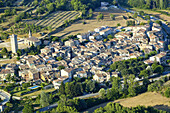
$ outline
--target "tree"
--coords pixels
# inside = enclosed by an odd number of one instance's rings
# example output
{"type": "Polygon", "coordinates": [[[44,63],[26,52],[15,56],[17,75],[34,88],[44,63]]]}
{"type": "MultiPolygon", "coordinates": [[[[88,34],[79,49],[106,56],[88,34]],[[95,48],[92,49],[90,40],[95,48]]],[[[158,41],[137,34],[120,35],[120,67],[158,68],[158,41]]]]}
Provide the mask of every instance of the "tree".
{"type": "Polygon", "coordinates": [[[162,67],[164,66],[158,65],[158,67],[157,65],[153,71],[156,73],[160,73],[159,74],[163,73],[164,68],[162,67]]]}
{"type": "Polygon", "coordinates": [[[146,86],[150,83],[149,79],[148,78],[144,78],[143,81],[143,85],[146,86]]]}
{"type": "Polygon", "coordinates": [[[117,91],[121,91],[122,90],[120,77],[112,77],[111,80],[112,84],[112,88],[117,91]]]}
{"type": "Polygon", "coordinates": [[[11,74],[7,74],[6,79],[9,83],[11,80],[11,74]]]}
{"type": "Polygon", "coordinates": [[[130,75],[129,78],[129,85],[128,90],[129,96],[136,96],[136,92],[135,88],[137,85],[135,81],[135,76],[134,75],[130,75]]]}
{"type": "Polygon", "coordinates": [[[59,88],[59,93],[61,94],[65,94],[65,84],[62,82],[59,88]]]}
{"type": "Polygon", "coordinates": [[[75,95],[75,94],[74,90],[75,92],[74,87],[74,83],[72,82],[67,82],[65,85],[65,91],[66,95],[70,97],[74,97],[75,95]]]}
{"type": "Polygon", "coordinates": [[[135,18],[137,18],[138,15],[136,11],[133,16],[135,18]]]}
{"type": "Polygon", "coordinates": [[[144,11],[139,11],[139,14],[142,16],[144,16],[144,11]]]}
{"type": "Polygon", "coordinates": [[[58,37],[54,37],[52,40],[53,42],[54,40],[54,42],[59,40],[59,38],[58,37]]]}
{"type": "Polygon", "coordinates": [[[38,0],[34,0],[33,4],[34,2],[34,5],[38,5],[38,0]]]}
{"type": "Polygon", "coordinates": [[[119,23],[118,22],[117,27],[122,25],[119,23]]]}
{"type": "Polygon", "coordinates": [[[112,35],[108,35],[107,38],[109,39],[113,39],[113,36],[112,35]]]}
{"type": "Polygon", "coordinates": [[[63,58],[60,56],[56,58],[58,61],[61,61],[63,58]]]}
{"type": "Polygon", "coordinates": [[[146,19],[150,20],[150,16],[148,15],[146,15],[145,18],[146,19]]]}
{"type": "Polygon", "coordinates": [[[156,20],[155,23],[158,23],[156,24],[162,25],[162,22],[160,20],[156,20]]]}
{"type": "Polygon", "coordinates": [[[68,106],[60,106],[60,104],[57,108],[57,113],[78,113],[76,109],[77,108],[75,108],[68,106]]]}
{"type": "Polygon", "coordinates": [[[114,100],[114,96],[112,90],[111,89],[107,89],[107,91],[106,96],[108,100],[114,100]]]}
{"type": "Polygon", "coordinates": [[[24,107],[22,111],[24,113],[34,113],[34,109],[32,105],[27,104],[25,105],[24,106],[24,107]]]}
{"type": "Polygon", "coordinates": [[[61,65],[59,66],[58,67],[59,70],[65,69],[65,66],[61,65]]]}
{"type": "Polygon", "coordinates": [[[49,98],[48,94],[44,93],[46,92],[41,92],[40,99],[40,103],[42,107],[44,107],[48,106],[50,102],[49,103],[49,98]]]}
{"type": "Polygon", "coordinates": [[[170,96],[170,87],[169,87],[165,90],[164,94],[168,99],[170,96]]]}
{"type": "Polygon", "coordinates": [[[8,50],[4,47],[1,52],[6,54],[7,52],[8,54],[8,50]]]}
{"type": "Polygon", "coordinates": [[[49,3],[48,5],[47,3],[47,8],[49,12],[53,12],[55,9],[54,3],[49,3]]]}
{"type": "Polygon", "coordinates": [[[102,88],[99,90],[99,94],[100,98],[104,99],[105,97],[106,92],[104,88],[102,88]]]}
{"type": "Polygon", "coordinates": [[[83,94],[83,88],[81,84],[82,83],[76,83],[74,86],[74,94],[75,92],[74,96],[79,96],[83,94]]]}
{"type": "Polygon", "coordinates": [[[18,56],[21,56],[22,55],[22,51],[23,50],[19,49],[17,51],[18,56]]]}
{"type": "Polygon", "coordinates": [[[115,20],[115,15],[111,14],[110,13],[110,18],[113,20],[115,20]]]}
{"type": "Polygon", "coordinates": [[[140,78],[144,77],[145,78],[149,77],[149,74],[147,70],[145,69],[146,70],[142,70],[139,75],[140,78]]]}
{"type": "Polygon", "coordinates": [[[89,80],[86,85],[86,92],[97,92],[99,89],[98,83],[97,83],[94,81],[89,80]]]}
{"type": "Polygon", "coordinates": [[[99,20],[103,20],[104,19],[104,15],[101,13],[99,13],[97,17],[98,22],[99,20]]]}

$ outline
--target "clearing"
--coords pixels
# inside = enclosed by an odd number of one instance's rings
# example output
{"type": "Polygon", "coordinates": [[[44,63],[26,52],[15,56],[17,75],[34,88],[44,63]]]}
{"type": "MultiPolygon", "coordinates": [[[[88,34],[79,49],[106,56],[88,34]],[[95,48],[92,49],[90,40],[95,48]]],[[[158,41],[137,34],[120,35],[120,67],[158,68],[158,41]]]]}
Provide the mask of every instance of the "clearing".
{"type": "MultiPolygon", "coordinates": [[[[70,27],[65,28],[55,29],[57,30],[53,32],[52,35],[60,37],[60,36],[62,37],[70,35],[75,35],[79,33],[85,33],[89,31],[93,31],[96,28],[102,26],[118,27],[117,26],[117,24],[120,23],[122,27],[123,26],[126,26],[126,21],[128,20],[121,18],[123,16],[126,18],[128,16],[128,12],[127,14],[126,12],[119,9],[112,8],[114,9],[104,10],[97,10],[93,12],[93,17],[92,19],[82,20],[80,20],[76,22],[69,26],[70,27]],[[104,15],[104,19],[99,21],[96,20],[97,16],[100,12],[101,13],[104,15]],[[120,17],[120,18],[115,20],[113,20],[110,18],[110,14],[116,15],[115,16],[116,18],[120,17]],[[84,20],[85,22],[87,24],[83,24],[84,20]]],[[[143,19],[142,21],[144,21],[143,19]]]]}
{"type": "MultiPolygon", "coordinates": [[[[124,106],[125,107],[134,107],[139,105],[150,106],[151,106],[157,109],[162,110],[166,110],[164,111],[170,112],[170,98],[167,98],[158,93],[154,92],[148,92],[141,94],[137,96],[129,98],[121,99],[114,101],[111,102],[115,102],[120,104],[124,106]]],[[[101,104],[93,107],[86,110],[85,112],[88,111],[90,113],[94,112],[95,109],[106,106],[108,102],[101,104]]]]}

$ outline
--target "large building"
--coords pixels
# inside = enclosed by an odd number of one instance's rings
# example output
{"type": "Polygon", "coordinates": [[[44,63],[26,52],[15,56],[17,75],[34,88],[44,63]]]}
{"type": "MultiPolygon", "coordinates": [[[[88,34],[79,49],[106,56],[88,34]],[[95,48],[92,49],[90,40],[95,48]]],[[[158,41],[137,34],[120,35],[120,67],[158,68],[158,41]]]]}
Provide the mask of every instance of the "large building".
{"type": "Polygon", "coordinates": [[[12,53],[17,53],[18,47],[17,39],[17,35],[13,34],[10,36],[11,43],[11,47],[12,53]]]}
{"type": "Polygon", "coordinates": [[[33,37],[31,31],[29,31],[29,38],[25,39],[24,44],[30,46],[34,45],[35,46],[41,45],[41,41],[37,38],[33,37]]]}

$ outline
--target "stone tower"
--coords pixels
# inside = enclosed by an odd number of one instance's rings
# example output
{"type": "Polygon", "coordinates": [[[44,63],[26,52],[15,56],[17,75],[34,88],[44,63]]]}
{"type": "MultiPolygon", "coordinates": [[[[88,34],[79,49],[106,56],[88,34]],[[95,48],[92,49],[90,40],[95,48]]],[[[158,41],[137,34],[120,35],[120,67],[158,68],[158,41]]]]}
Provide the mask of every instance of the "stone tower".
{"type": "Polygon", "coordinates": [[[11,43],[11,47],[12,53],[17,53],[18,48],[17,35],[13,34],[10,36],[11,43]]]}
{"type": "Polygon", "coordinates": [[[29,31],[29,38],[33,37],[32,36],[32,34],[30,30],[29,31]]]}

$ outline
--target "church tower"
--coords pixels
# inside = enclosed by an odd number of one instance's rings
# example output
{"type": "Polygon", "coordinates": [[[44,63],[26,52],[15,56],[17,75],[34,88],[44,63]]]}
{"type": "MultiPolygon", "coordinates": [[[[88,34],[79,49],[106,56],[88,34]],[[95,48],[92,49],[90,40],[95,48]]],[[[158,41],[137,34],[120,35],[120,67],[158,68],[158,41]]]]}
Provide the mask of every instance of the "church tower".
{"type": "Polygon", "coordinates": [[[33,37],[32,36],[32,34],[30,30],[29,31],[29,38],[33,37]]]}
{"type": "Polygon", "coordinates": [[[13,34],[10,36],[11,43],[11,47],[12,53],[17,53],[18,48],[17,35],[13,34]]]}

